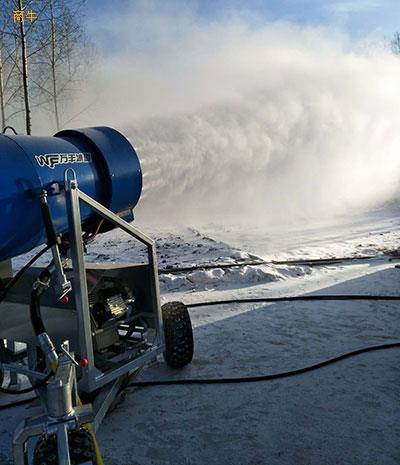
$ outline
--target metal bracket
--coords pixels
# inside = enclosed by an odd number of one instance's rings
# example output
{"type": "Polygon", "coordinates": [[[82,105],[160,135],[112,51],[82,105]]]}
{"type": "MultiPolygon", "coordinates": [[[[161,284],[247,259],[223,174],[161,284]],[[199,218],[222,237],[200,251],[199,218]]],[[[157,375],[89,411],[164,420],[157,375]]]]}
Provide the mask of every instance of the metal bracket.
{"type": "Polygon", "coordinates": [[[84,391],[93,391],[108,384],[122,375],[133,372],[149,362],[164,351],[165,343],[161,310],[158,271],[156,255],[156,246],[153,240],[138,229],[125,221],[89,196],[79,190],[75,172],[69,168],[65,173],[67,206],[69,225],[69,232],[75,304],[78,317],[78,324],[80,356],[88,360],[88,365],[82,368],[82,376],[78,384],[84,391]],[[102,373],[95,367],[90,314],[84,257],[80,208],[81,202],[87,205],[95,212],[143,244],[147,247],[151,284],[151,299],[155,317],[156,327],[156,336],[152,347],[141,355],[108,373],[102,373]],[[72,173],[72,179],[68,178],[72,173]]]}
{"type": "MultiPolygon", "coordinates": [[[[13,444],[14,458],[15,465],[28,465],[28,454],[27,445],[30,438],[36,437],[44,435],[55,434],[57,438],[58,460],[59,465],[70,465],[70,460],[68,438],[68,431],[75,429],[81,424],[90,423],[93,418],[93,410],[91,405],[77,406],[73,406],[73,393],[76,382],[74,365],[68,356],[64,353],[60,356],[58,367],[55,376],[49,383],[47,387],[47,413],[41,415],[35,418],[24,420],[15,432],[13,444]]],[[[67,350],[67,346],[63,348],[67,350]]]]}

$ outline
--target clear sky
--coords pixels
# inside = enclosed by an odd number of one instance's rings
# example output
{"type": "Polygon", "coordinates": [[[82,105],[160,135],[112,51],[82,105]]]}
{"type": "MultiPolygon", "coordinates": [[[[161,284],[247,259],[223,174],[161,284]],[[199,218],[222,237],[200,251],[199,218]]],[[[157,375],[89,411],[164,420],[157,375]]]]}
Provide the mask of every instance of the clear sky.
{"type": "MultiPolygon", "coordinates": [[[[198,16],[204,19],[215,19],[233,10],[250,12],[265,20],[285,20],[307,25],[327,25],[342,29],[350,35],[357,37],[364,36],[391,36],[395,31],[400,30],[400,0],[164,0],[165,2],[172,1],[176,4],[182,4],[182,8],[188,5],[193,6],[198,16]]],[[[124,15],[124,9],[130,4],[135,4],[138,0],[88,0],[88,20],[99,15],[107,15],[107,13],[119,11],[124,15]]],[[[147,0],[151,4],[152,0],[147,0]]]]}

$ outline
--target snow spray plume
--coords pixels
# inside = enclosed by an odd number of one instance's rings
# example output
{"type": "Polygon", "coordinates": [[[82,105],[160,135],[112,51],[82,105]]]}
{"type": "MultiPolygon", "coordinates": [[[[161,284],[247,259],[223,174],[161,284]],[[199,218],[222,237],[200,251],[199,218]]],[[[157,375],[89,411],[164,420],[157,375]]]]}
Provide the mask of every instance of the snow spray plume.
{"type": "Polygon", "coordinates": [[[104,69],[91,84],[91,90],[98,100],[90,123],[106,123],[118,127],[127,134],[139,151],[145,175],[145,190],[138,217],[149,216],[156,221],[207,222],[262,222],[270,224],[351,213],[355,209],[370,208],[392,200],[398,195],[400,175],[400,59],[383,50],[352,42],[329,30],[303,28],[285,23],[262,23],[235,17],[210,23],[197,19],[191,11],[184,11],[147,2],[147,6],[137,6],[131,13],[104,21],[108,34],[125,47],[111,51],[104,61],[104,69]]]}

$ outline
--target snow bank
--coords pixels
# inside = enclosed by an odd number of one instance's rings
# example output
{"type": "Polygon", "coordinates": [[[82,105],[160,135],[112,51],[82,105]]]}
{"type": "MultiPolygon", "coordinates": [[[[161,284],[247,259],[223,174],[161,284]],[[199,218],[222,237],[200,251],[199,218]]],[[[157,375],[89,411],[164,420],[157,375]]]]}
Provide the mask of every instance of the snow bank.
{"type": "Polygon", "coordinates": [[[211,270],[198,270],[188,273],[178,275],[170,274],[165,274],[160,277],[161,290],[164,292],[181,291],[197,291],[219,289],[232,289],[277,281],[284,278],[283,274],[273,267],[262,266],[245,266],[243,267],[224,269],[218,268],[211,270]]]}

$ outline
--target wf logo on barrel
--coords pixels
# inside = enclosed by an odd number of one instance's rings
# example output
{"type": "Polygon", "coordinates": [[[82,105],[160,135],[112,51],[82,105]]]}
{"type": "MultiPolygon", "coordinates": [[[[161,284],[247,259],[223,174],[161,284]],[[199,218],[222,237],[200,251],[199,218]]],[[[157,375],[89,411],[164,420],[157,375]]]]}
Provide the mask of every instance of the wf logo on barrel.
{"type": "Polygon", "coordinates": [[[89,153],[57,153],[53,154],[49,154],[39,155],[35,156],[36,160],[40,167],[47,167],[53,169],[58,165],[61,164],[89,163],[92,161],[92,155],[89,153]]]}

